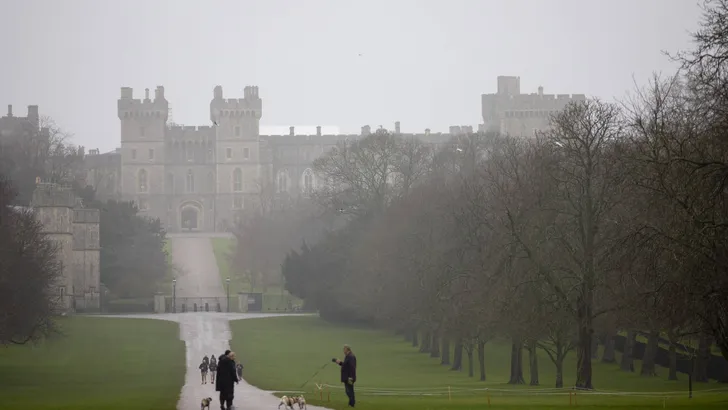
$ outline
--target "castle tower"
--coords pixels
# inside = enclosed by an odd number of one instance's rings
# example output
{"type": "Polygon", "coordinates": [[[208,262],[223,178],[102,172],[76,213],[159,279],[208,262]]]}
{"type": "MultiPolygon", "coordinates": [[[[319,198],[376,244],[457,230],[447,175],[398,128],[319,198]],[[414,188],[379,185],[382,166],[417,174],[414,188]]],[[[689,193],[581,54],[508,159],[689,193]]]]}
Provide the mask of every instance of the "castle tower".
{"type": "Polygon", "coordinates": [[[165,216],[166,206],[164,194],[165,181],[164,176],[166,123],[168,116],[168,103],[164,94],[164,87],[158,86],[155,91],[154,100],[150,98],[149,89],[145,89],[145,98],[141,100],[133,98],[133,90],[127,87],[121,88],[121,96],[118,102],[118,114],[121,124],[121,194],[123,200],[134,200],[140,208],[141,213],[153,217],[161,217],[165,216]]]}
{"type": "Polygon", "coordinates": [[[58,255],[61,259],[63,264],[63,274],[58,280],[57,289],[62,309],[69,311],[73,309],[74,281],[73,247],[74,217],[74,207],[77,201],[72,189],[47,183],[39,183],[34,191],[31,204],[36,210],[37,217],[43,226],[43,233],[59,245],[58,255]]]}
{"type": "Polygon", "coordinates": [[[254,204],[253,196],[258,190],[260,174],[260,147],[259,122],[262,115],[262,103],[256,86],[245,86],[243,99],[224,99],[221,85],[214,88],[213,99],[210,104],[210,115],[215,127],[216,149],[217,203],[215,208],[218,223],[232,223],[238,211],[254,204]]]}
{"type": "Polygon", "coordinates": [[[99,234],[100,224],[100,210],[85,208],[77,201],[73,222],[73,283],[76,310],[92,311],[99,310],[100,274],[100,238],[99,234]]]}

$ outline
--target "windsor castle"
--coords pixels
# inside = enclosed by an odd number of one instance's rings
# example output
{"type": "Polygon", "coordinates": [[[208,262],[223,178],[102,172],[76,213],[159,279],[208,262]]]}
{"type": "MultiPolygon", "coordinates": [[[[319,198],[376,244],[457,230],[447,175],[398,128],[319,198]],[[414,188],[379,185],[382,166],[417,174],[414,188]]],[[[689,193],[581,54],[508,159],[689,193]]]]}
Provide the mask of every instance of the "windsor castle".
{"type": "MultiPolygon", "coordinates": [[[[141,213],[161,220],[168,231],[221,231],[227,229],[242,209],[255,207],[262,191],[267,187],[277,197],[295,197],[315,189],[319,182],[311,167],[314,160],[339,143],[363,137],[372,132],[370,126],[363,126],[359,135],[345,135],[322,132],[322,126],[304,135],[296,133],[296,127],[290,127],[287,135],[261,135],[260,120],[263,114],[263,102],[257,86],[245,86],[242,98],[225,98],[222,87],[214,87],[210,104],[210,126],[178,126],[169,121],[169,107],[164,88],[160,86],[150,96],[150,90],[145,90],[144,99],[135,99],[132,88],[122,88],[118,104],[118,113],[121,129],[121,147],[104,155],[93,149],[85,157],[87,184],[95,188],[99,199],[134,200],[138,205],[141,213]]],[[[525,136],[548,126],[548,115],[561,109],[570,101],[586,99],[584,95],[544,94],[541,86],[537,93],[521,94],[519,77],[502,76],[497,78],[497,93],[482,95],[482,122],[478,129],[525,136]]],[[[449,133],[432,133],[428,130],[413,136],[431,144],[446,144],[453,136],[474,132],[471,126],[452,126],[449,133]]],[[[392,133],[401,134],[399,123],[395,123],[392,133]]]]}

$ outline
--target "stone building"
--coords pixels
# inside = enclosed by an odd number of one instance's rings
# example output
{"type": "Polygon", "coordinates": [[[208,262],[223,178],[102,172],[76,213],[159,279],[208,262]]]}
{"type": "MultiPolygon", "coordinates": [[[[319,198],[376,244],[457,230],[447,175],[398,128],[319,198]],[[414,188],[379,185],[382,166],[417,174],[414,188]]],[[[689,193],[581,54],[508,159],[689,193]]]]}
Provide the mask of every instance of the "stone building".
{"type": "MultiPolygon", "coordinates": [[[[31,105],[27,107],[27,115],[24,117],[15,115],[13,111],[13,105],[7,105],[7,114],[1,117],[0,118],[0,138],[4,139],[12,137],[21,137],[26,138],[36,136],[41,128],[40,127],[40,123],[39,110],[37,105],[31,105]]],[[[43,132],[47,133],[47,129],[43,132]]]]}
{"type": "Polygon", "coordinates": [[[84,207],[71,188],[38,181],[33,197],[31,205],[35,210],[37,217],[42,224],[44,233],[59,244],[59,255],[63,263],[63,273],[57,285],[57,289],[64,311],[91,311],[98,310],[100,306],[99,292],[100,288],[100,239],[99,235],[100,213],[98,209],[89,209],[84,207]]]}
{"type": "MultiPolygon", "coordinates": [[[[210,104],[210,126],[180,126],[169,121],[169,104],[165,97],[164,87],[156,87],[153,98],[147,88],[143,99],[134,99],[132,88],[122,88],[117,108],[121,126],[121,148],[104,155],[92,149],[86,157],[87,183],[94,186],[100,199],[118,199],[135,201],[144,215],[160,218],[168,231],[221,231],[233,222],[240,211],[257,205],[258,196],[264,187],[270,187],[279,196],[295,197],[314,190],[319,183],[311,167],[312,162],[337,144],[367,136],[373,132],[370,126],[362,126],[360,134],[344,135],[330,132],[322,126],[304,134],[291,127],[285,135],[261,135],[262,102],[257,86],[244,87],[243,98],[224,98],[222,86],[215,86],[210,104]]],[[[498,93],[482,95],[483,124],[478,127],[479,131],[489,130],[516,135],[533,135],[534,130],[548,128],[548,115],[562,108],[570,101],[584,99],[583,95],[545,95],[541,87],[538,94],[521,94],[519,77],[498,77],[498,93]]],[[[472,126],[451,126],[448,133],[432,133],[429,129],[417,134],[402,134],[397,121],[391,133],[417,138],[435,145],[453,143],[452,138],[474,132],[472,126]]]]}
{"type": "Polygon", "coordinates": [[[573,101],[584,101],[587,97],[583,94],[544,94],[544,87],[539,87],[537,93],[521,94],[520,77],[510,76],[498,76],[497,81],[497,92],[492,94],[482,94],[482,111],[483,123],[480,128],[487,130],[515,136],[533,136],[536,131],[548,129],[550,116],[556,112],[563,110],[567,104],[573,101]]]}

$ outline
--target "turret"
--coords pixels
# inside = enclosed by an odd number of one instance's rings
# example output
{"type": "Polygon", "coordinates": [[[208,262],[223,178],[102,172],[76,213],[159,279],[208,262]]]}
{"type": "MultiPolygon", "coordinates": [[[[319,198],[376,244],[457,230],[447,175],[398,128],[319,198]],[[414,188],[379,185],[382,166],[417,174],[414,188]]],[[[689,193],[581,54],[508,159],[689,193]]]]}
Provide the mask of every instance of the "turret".
{"type": "Polygon", "coordinates": [[[210,118],[213,123],[218,125],[218,138],[233,137],[237,137],[246,139],[257,138],[259,126],[259,120],[262,115],[262,103],[257,86],[246,86],[243,91],[244,98],[232,99],[227,99],[223,98],[223,91],[221,86],[215,86],[213,93],[213,98],[210,104],[210,118]]]}
{"type": "Polygon", "coordinates": [[[161,140],[164,135],[164,129],[168,116],[169,105],[164,96],[164,87],[158,86],[155,91],[154,100],[150,99],[149,89],[145,89],[145,98],[142,100],[133,98],[133,89],[128,87],[122,87],[118,104],[118,116],[121,121],[122,132],[121,133],[122,141],[143,138],[147,140],[161,140]]]}

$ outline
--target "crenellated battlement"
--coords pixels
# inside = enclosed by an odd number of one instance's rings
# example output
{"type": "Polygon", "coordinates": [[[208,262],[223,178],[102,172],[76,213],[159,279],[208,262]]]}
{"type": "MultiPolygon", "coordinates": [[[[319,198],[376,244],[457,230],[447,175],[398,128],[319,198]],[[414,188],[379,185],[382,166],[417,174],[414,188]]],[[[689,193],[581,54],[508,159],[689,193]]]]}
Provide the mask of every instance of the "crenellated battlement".
{"type": "Polygon", "coordinates": [[[166,120],[168,115],[169,106],[164,94],[164,86],[158,86],[155,90],[154,100],[150,98],[149,89],[145,89],[145,99],[133,99],[133,89],[129,87],[122,87],[120,98],[118,101],[118,115],[120,119],[139,118],[158,118],[166,120]]]}
{"type": "Polygon", "coordinates": [[[246,86],[243,91],[244,98],[224,98],[221,85],[214,88],[213,99],[210,104],[210,117],[212,121],[216,122],[220,119],[225,118],[246,118],[260,119],[262,115],[262,103],[257,86],[246,86]]]}
{"type": "Polygon", "coordinates": [[[165,134],[165,139],[169,141],[182,140],[193,140],[205,141],[214,139],[215,133],[213,127],[209,126],[191,126],[173,125],[168,127],[165,134]]]}

